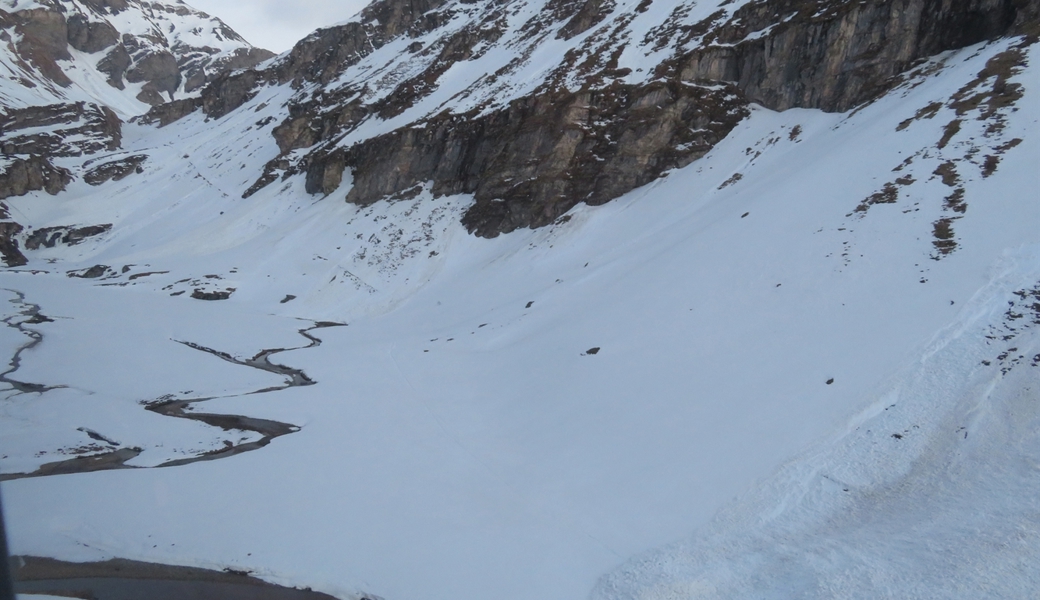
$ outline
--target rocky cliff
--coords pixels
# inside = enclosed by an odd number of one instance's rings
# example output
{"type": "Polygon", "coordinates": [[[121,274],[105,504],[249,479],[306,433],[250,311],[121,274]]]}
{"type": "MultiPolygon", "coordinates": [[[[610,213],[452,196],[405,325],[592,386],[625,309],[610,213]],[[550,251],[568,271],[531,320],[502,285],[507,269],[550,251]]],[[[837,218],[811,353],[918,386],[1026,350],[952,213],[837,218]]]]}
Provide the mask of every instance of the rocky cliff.
{"type": "Polygon", "coordinates": [[[353,172],[353,182],[346,201],[364,205],[386,198],[400,198],[415,194],[429,181],[435,195],[472,193],[477,201],[462,220],[473,233],[489,237],[521,227],[540,227],[552,222],[579,202],[599,205],[658,177],[665,171],[687,165],[710,150],[747,114],[746,104],[736,90],[728,86],[710,88],[665,81],[642,86],[620,84],[601,90],[543,92],[512,101],[507,107],[485,114],[441,115],[326,155],[316,154],[307,167],[307,189],[312,193],[330,194],[339,187],[345,167],[353,172]]]}
{"type": "Polygon", "coordinates": [[[122,123],[112,110],[104,106],[81,102],[74,104],[62,104],[13,109],[0,109],[0,149],[4,161],[0,168],[0,199],[24,195],[32,191],[44,190],[52,196],[64,190],[73,177],[70,170],[54,165],[54,158],[74,157],[118,150],[122,136],[122,123]]]}
{"type": "Polygon", "coordinates": [[[751,102],[773,109],[808,108],[843,112],[879,96],[899,82],[899,75],[930,55],[1009,35],[1036,35],[1038,0],[815,0],[764,0],[720,4],[709,14],[692,3],[653,1],[552,0],[548,2],[407,2],[383,0],[370,5],[356,22],[316,32],[266,69],[226,76],[206,90],[200,106],[210,118],[221,118],[250,99],[264,86],[289,85],[297,91],[286,103],[287,117],[272,131],[281,151],[244,195],[248,196],[281,178],[305,173],[308,192],[327,195],[337,191],[348,169],[354,185],[345,193],[347,201],[363,204],[404,194],[429,181],[435,194],[473,193],[477,202],[464,221],[472,232],[485,236],[549,223],[578,202],[602,203],[700,156],[727,133],[751,102]],[[443,95],[445,80],[455,66],[479,62],[497,50],[510,53],[510,60],[490,61],[485,73],[443,95]],[[565,39],[565,50],[544,56],[565,39]],[[390,44],[396,51],[379,54],[390,44]]]}
{"type": "Polygon", "coordinates": [[[866,2],[775,0],[744,5],[726,22],[706,33],[702,46],[679,58],[675,65],[682,80],[715,80],[735,83],[749,100],[779,111],[799,107],[841,112],[870,100],[890,88],[896,77],[922,58],[1021,31],[1036,21],[1039,2],[1024,0],[873,0],[866,2]]]}
{"type": "MultiPolygon", "coordinates": [[[[158,104],[140,122],[168,128],[192,113],[213,121],[279,102],[278,112],[257,124],[279,152],[237,192],[247,198],[279,180],[304,177],[308,193],[337,197],[359,205],[410,196],[427,186],[435,195],[472,194],[475,202],[462,221],[481,237],[551,223],[577,203],[602,204],[704,155],[757,104],[777,111],[801,107],[844,112],[873,100],[900,82],[900,75],[937,53],[1016,34],[1031,44],[1040,29],[1040,0],[753,0],[707,3],[672,0],[376,0],[349,23],[316,31],[278,59],[248,68],[266,54],[246,50],[208,54],[174,36],[119,36],[103,17],[143,8],[132,0],[95,1],[68,13],[40,8],[3,14],[30,60],[60,84],[59,54],[67,47],[107,54],[97,63],[113,85],[139,85],[138,99],[158,104]]],[[[203,19],[187,7],[150,5],[151,12],[203,19]]],[[[221,40],[241,41],[216,21],[207,21],[221,40]]]]}

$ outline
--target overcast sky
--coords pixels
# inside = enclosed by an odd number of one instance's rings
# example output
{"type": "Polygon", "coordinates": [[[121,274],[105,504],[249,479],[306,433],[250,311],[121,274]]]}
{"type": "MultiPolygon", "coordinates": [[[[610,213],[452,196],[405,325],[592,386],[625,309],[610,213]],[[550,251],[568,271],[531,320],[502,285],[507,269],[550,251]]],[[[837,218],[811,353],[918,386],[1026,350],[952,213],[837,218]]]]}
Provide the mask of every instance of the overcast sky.
{"type": "Polygon", "coordinates": [[[186,0],[187,4],[221,19],[252,44],[279,53],[292,47],[295,43],[317,28],[345,21],[372,0],[186,0]]]}

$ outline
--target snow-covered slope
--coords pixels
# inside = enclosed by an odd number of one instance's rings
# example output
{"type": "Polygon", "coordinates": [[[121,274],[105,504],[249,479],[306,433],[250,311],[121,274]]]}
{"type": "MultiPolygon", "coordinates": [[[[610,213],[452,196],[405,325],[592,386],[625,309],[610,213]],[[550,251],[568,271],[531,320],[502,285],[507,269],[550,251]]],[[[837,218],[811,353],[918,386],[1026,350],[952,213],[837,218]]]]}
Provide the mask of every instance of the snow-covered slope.
{"type": "MultiPolygon", "coordinates": [[[[370,114],[312,145],[287,150],[273,130],[350,106],[329,100],[292,114],[299,97],[364,79],[365,56],[342,72],[284,67],[307,52],[306,41],[231,94],[243,75],[226,76],[202,93],[201,106],[162,128],[140,122],[124,124],[119,150],[51,158],[74,177],[64,192],[7,198],[6,236],[27,264],[0,272],[7,307],[0,341],[12,357],[0,406],[0,466],[14,552],[79,560],[112,557],[252,571],[266,579],[324,590],[344,598],[439,599],[818,597],[1029,597],[1038,580],[1036,399],[1040,364],[1040,228],[1037,45],[1023,34],[937,53],[903,73],[884,95],[844,112],[764,108],[739,81],[687,86],[746,96],[745,115],[695,157],[597,207],[575,201],[543,228],[520,227],[491,239],[471,236],[459,220],[482,201],[474,190],[448,193],[441,173],[394,197],[361,205],[343,202],[367,177],[361,167],[344,168],[336,194],[308,194],[307,161],[380,139],[392,119],[370,114]],[[283,164],[287,173],[241,197],[270,164],[283,164]]],[[[510,27],[552,12],[521,3],[497,3],[510,27]]],[[[489,70],[468,58],[445,71],[439,89],[489,70]]],[[[420,33],[371,44],[389,65],[420,33]]],[[[631,20],[682,13],[683,3],[652,2],[631,20]]],[[[555,32],[576,15],[541,32],[554,61],[566,52],[555,32]]],[[[409,107],[408,129],[437,111],[409,107]]],[[[737,8],[700,2],[686,12],[737,8]]],[[[654,83],[631,80],[633,98],[654,83]]]]}

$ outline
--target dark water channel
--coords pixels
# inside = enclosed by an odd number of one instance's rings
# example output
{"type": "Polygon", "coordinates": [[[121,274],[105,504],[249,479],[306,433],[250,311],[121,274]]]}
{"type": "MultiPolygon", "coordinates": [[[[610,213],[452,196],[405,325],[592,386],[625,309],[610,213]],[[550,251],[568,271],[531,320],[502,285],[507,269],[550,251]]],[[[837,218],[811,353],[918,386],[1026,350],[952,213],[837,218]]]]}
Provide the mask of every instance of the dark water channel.
{"type": "Polygon", "coordinates": [[[45,594],[90,600],[324,600],[336,600],[331,596],[316,592],[271,586],[217,582],[168,580],[150,580],[119,578],[81,578],[19,582],[15,584],[16,593],[32,593],[45,594]]]}
{"type": "Polygon", "coordinates": [[[16,557],[13,561],[16,593],[44,594],[89,600],[336,600],[333,596],[305,589],[288,588],[268,583],[243,573],[174,566],[117,559],[94,563],[69,563],[52,559],[35,557],[16,557]]]}

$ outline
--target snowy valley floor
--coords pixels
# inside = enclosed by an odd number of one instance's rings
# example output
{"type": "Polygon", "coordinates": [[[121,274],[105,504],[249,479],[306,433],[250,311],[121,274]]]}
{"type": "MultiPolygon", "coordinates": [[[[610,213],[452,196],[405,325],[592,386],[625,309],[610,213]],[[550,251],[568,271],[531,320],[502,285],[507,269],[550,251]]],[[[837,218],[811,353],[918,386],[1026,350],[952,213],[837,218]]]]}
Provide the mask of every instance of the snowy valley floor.
{"type": "MultiPolygon", "coordinates": [[[[390,600],[658,599],[756,597],[1025,597],[1040,586],[1040,333],[1040,211],[1038,70],[1025,64],[1014,77],[1028,92],[995,132],[983,105],[962,114],[948,102],[1014,40],[946,54],[890,95],[852,114],[757,110],[704,159],[599,208],[580,206],[555,226],[483,240],[466,235],[456,219],[470,199],[421,197],[362,209],[305,195],[299,180],[244,200],[214,191],[240,184],[215,165],[173,178],[183,147],[142,126],[127,133],[128,152],[149,152],[148,172],[104,191],[72,186],[79,202],[34,195],[10,204],[35,225],[116,223],[111,236],[32,255],[29,267],[1,272],[4,352],[12,357],[38,331],[43,342],[23,351],[7,379],[50,388],[5,390],[0,408],[0,472],[23,474],[76,453],[132,449],[123,469],[5,481],[3,489],[14,553],[84,561],[114,558],[249,571],[271,582],[308,586],[346,599],[369,593],[390,600]],[[248,417],[300,428],[254,450],[178,466],[160,465],[258,441],[262,435],[150,412],[141,402],[203,399],[194,411],[248,417]],[[294,376],[242,365],[266,349],[287,349],[269,360],[301,371],[316,384],[284,386],[294,376]],[[191,300],[195,289],[235,291],[227,301],[191,300]],[[65,276],[100,263],[110,269],[93,282],[65,276]],[[310,331],[318,346],[299,333],[323,321],[345,324],[310,331]],[[31,304],[49,319],[29,321],[31,304]]],[[[247,150],[199,121],[191,155],[246,160],[247,150]]]]}

